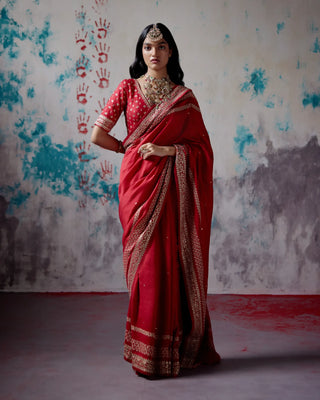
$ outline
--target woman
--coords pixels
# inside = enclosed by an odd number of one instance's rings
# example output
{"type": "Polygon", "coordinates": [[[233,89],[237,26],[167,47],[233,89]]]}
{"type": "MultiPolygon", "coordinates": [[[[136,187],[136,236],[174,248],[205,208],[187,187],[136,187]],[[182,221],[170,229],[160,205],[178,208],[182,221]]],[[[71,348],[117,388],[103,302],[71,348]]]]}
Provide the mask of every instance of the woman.
{"type": "Polygon", "coordinates": [[[182,70],[180,66],[178,50],[170,31],[162,24],[146,26],[139,38],[136,49],[136,58],[130,69],[131,79],[122,81],[111,97],[95,124],[92,135],[92,141],[103,148],[125,153],[121,168],[119,190],[119,214],[123,229],[123,257],[125,274],[130,296],[126,327],[124,356],[138,374],[147,377],[177,376],[181,368],[192,368],[200,364],[213,364],[221,360],[213,345],[210,319],[206,303],[208,272],[208,254],[213,201],[212,171],[213,165],[213,153],[197,102],[191,90],[184,87],[182,70]],[[108,134],[124,110],[128,134],[123,143],[108,134]]]}

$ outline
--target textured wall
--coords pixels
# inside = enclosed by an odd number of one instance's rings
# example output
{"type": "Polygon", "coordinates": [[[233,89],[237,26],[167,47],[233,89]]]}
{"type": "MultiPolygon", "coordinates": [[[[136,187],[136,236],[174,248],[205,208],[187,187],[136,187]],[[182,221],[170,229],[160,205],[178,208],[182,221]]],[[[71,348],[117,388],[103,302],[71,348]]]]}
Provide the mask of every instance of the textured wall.
{"type": "MultiPolygon", "coordinates": [[[[128,77],[128,67],[133,59],[136,40],[143,27],[152,22],[162,21],[172,30],[180,50],[186,85],[193,89],[199,101],[215,152],[215,204],[211,243],[209,292],[250,293],[320,293],[320,287],[320,146],[320,2],[316,0],[228,0],[168,1],[93,0],[68,2],[60,0],[0,0],[0,147],[0,287],[5,290],[24,291],[88,291],[125,290],[121,259],[121,227],[118,220],[118,201],[117,190],[122,156],[104,151],[90,144],[89,136],[94,122],[112,91],[121,79],[128,77]]],[[[119,139],[125,136],[123,117],[114,132],[119,139]]]]}

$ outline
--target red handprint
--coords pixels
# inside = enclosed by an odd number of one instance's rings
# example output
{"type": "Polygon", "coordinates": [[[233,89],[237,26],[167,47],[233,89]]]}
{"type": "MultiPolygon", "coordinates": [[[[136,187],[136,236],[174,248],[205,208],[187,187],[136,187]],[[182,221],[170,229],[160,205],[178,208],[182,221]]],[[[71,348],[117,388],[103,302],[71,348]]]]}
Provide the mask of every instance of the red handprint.
{"type": "Polygon", "coordinates": [[[87,125],[90,119],[90,117],[89,115],[86,119],[86,113],[81,113],[77,118],[77,122],[78,132],[81,134],[87,134],[88,132],[88,130],[87,125]]]}
{"type": "Polygon", "coordinates": [[[105,11],[108,1],[109,0],[95,0],[95,6],[92,6],[92,8],[96,13],[100,14],[105,11]]]}
{"type": "Polygon", "coordinates": [[[98,71],[96,71],[96,73],[99,79],[99,81],[98,83],[95,79],[94,82],[94,83],[99,84],[97,85],[101,88],[107,88],[109,87],[109,83],[110,73],[109,71],[108,74],[106,68],[100,68],[100,75],[98,71]]]}
{"type": "Polygon", "coordinates": [[[115,198],[115,194],[113,193],[105,193],[101,198],[100,196],[100,201],[102,205],[104,205],[108,203],[109,201],[114,199],[115,198]]]}
{"type": "Polygon", "coordinates": [[[103,98],[103,102],[101,103],[99,100],[98,103],[100,110],[96,109],[95,111],[99,116],[101,113],[101,112],[104,108],[106,104],[107,103],[105,98],[103,98]]]}
{"type": "Polygon", "coordinates": [[[103,162],[105,163],[101,162],[100,164],[101,168],[101,172],[99,172],[99,176],[104,180],[108,180],[107,174],[108,175],[110,176],[108,177],[112,177],[113,169],[113,165],[108,161],[109,162],[105,161],[103,162]]]}
{"type": "Polygon", "coordinates": [[[87,74],[86,71],[88,67],[89,61],[89,59],[83,55],[79,58],[76,63],[76,71],[78,76],[82,78],[86,77],[87,74]]]}
{"type": "Polygon", "coordinates": [[[87,196],[83,197],[83,198],[78,200],[79,209],[80,208],[86,208],[87,204],[87,196]]]}
{"type": "Polygon", "coordinates": [[[86,173],[88,172],[85,169],[78,178],[79,180],[79,185],[80,189],[86,192],[86,191],[91,190],[89,189],[95,185],[91,183],[90,182],[90,175],[86,173]]]}
{"type": "MultiPolygon", "coordinates": [[[[98,31],[97,35],[98,39],[105,39],[107,36],[108,31],[110,27],[110,21],[107,25],[106,23],[106,19],[103,20],[103,22],[101,17],[98,24],[98,21],[95,21],[95,24],[98,30],[98,31]]],[[[93,34],[93,31],[92,32],[93,34]]]]}
{"type": "Polygon", "coordinates": [[[87,97],[86,97],[88,92],[89,86],[84,83],[83,84],[81,87],[81,83],[77,89],[77,99],[78,103],[82,104],[86,104],[87,102],[87,97]]]}
{"type": "Polygon", "coordinates": [[[81,31],[77,30],[79,31],[75,34],[76,44],[77,44],[81,46],[80,48],[83,52],[86,48],[86,42],[85,44],[88,34],[88,32],[84,32],[84,30],[82,27],[81,31]]]}
{"type": "Polygon", "coordinates": [[[78,157],[81,163],[82,162],[88,162],[93,159],[94,159],[98,158],[88,154],[88,153],[90,149],[91,145],[90,143],[87,147],[87,145],[85,141],[84,141],[81,143],[76,145],[76,150],[78,153],[78,157]]]}
{"type": "MultiPolygon", "coordinates": [[[[99,46],[95,46],[95,48],[98,54],[98,62],[101,63],[107,63],[108,59],[108,53],[110,49],[110,46],[108,46],[108,49],[106,43],[101,43],[100,41],[99,46]]],[[[92,56],[95,58],[95,55],[92,56]]]]}
{"type": "Polygon", "coordinates": [[[75,14],[76,18],[82,26],[83,24],[84,26],[84,22],[86,17],[86,10],[85,12],[84,7],[82,4],[81,7],[80,11],[77,11],[76,9],[75,14]]]}

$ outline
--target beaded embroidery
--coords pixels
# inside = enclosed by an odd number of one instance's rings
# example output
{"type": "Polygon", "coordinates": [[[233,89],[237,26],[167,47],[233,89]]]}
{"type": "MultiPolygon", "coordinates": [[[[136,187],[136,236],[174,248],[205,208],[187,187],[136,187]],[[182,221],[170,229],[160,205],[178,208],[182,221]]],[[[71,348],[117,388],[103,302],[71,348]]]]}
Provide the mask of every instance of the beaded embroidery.
{"type": "Polygon", "coordinates": [[[150,103],[155,104],[158,106],[164,101],[170,98],[172,89],[172,83],[168,77],[160,78],[156,78],[146,74],[144,76],[145,82],[144,87],[145,91],[145,95],[150,103]]]}

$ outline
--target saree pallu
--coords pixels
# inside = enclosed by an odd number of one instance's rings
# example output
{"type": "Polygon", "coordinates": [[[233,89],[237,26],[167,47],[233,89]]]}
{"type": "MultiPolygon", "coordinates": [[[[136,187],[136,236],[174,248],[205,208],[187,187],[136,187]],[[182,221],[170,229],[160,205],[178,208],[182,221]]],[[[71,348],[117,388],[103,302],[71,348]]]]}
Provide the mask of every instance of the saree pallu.
{"type": "Polygon", "coordinates": [[[126,152],[121,166],[119,192],[119,214],[123,229],[123,256],[125,276],[130,296],[126,325],[124,358],[131,363],[134,370],[148,376],[177,376],[181,368],[192,368],[200,364],[210,364],[218,362],[220,358],[214,347],[210,320],[206,302],[208,274],[208,257],[213,201],[213,184],[212,180],[213,154],[208,135],[196,100],[191,90],[178,86],[172,92],[171,99],[152,109],[139,125],[124,141],[126,152]],[[151,157],[145,160],[140,157],[138,150],[141,145],[149,142],[159,145],[173,145],[176,149],[176,157],[151,157]]]}

